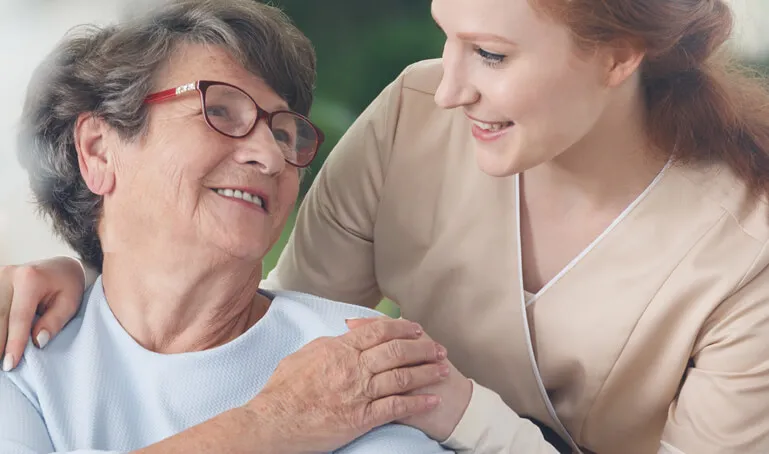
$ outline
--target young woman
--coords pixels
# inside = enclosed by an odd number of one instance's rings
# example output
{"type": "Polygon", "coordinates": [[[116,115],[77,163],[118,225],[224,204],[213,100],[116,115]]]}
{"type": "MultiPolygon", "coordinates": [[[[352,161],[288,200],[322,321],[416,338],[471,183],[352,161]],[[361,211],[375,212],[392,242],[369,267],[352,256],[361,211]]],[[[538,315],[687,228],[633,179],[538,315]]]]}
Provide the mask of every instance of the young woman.
{"type": "MultiPolygon", "coordinates": [[[[404,317],[421,323],[434,339],[447,347],[452,364],[474,381],[471,399],[444,444],[461,452],[552,452],[554,448],[521,417],[538,421],[564,439],[572,451],[607,453],[769,453],[769,268],[769,205],[769,96],[763,86],[738,72],[721,48],[731,33],[732,17],[724,0],[432,0],[432,15],[447,37],[442,60],[420,62],[406,69],[364,112],[329,157],[302,206],[291,241],[263,287],[294,290],[373,307],[383,295],[399,303],[404,317]]],[[[6,269],[2,285],[13,289],[14,298],[3,302],[12,312],[8,351],[18,357],[28,336],[35,308],[44,300],[49,309],[34,325],[33,336],[54,334],[73,313],[81,287],[76,263],[59,260],[6,269]]],[[[450,383],[438,386],[444,405],[464,397],[450,383]]]]}

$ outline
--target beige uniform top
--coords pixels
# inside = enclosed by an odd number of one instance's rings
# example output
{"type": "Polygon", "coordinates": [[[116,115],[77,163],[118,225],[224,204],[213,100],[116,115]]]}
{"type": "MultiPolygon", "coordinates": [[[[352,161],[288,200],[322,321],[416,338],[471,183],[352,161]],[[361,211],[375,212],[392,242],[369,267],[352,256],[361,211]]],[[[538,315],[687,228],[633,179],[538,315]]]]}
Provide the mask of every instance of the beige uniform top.
{"type": "Polygon", "coordinates": [[[383,295],[399,303],[404,317],[421,323],[432,337],[447,347],[453,364],[477,382],[469,408],[447,445],[461,451],[534,453],[555,452],[542,439],[537,429],[517,415],[536,418],[586,450],[602,454],[681,452],[688,454],[769,453],[769,210],[766,203],[752,201],[742,183],[723,167],[668,167],[616,222],[539,293],[525,300],[522,284],[519,233],[517,177],[495,178],[482,173],[476,165],[469,126],[461,111],[442,111],[432,100],[442,72],[439,61],[425,61],[409,67],[364,112],[333,151],[303,202],[293,235],[276,268],[263,285],[302,291],[345,302],[374,307],[383,295]]]}

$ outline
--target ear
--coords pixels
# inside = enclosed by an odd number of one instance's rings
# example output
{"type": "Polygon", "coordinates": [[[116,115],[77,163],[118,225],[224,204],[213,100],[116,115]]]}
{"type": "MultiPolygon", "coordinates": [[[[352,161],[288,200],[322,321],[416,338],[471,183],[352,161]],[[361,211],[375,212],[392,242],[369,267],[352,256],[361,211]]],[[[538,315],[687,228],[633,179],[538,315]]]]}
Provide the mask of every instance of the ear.
{"type": "Polygon", "coordinates": [[[607,48],[605,57],[606,67],[606,85],[613,88],[620,85],[636,72],[640,66],[645,56],[645,52],[641,46],[628,40],[624,40],[613,43],[615,44],[607,48]]]}
{"type": "Polygon", "coordinates": [[[105,195],[113,191],[115,184],[115,177],[114,160],[110,148],[110,127],[101,119],[90,113],[84,113],[79,116],[75,124],[74,137],[80,171],[88,188],[97,195],[105,195]]]}

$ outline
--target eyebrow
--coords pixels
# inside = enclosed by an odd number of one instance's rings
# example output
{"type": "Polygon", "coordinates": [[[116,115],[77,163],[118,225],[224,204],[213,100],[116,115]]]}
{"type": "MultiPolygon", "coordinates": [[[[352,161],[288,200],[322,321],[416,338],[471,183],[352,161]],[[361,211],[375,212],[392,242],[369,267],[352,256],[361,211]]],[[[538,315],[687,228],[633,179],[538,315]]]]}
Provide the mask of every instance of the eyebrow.
{"type": "Polygon", "coordinates": [[[499,35],[488,33],[477,33],[461,32],[456,35],[461,39],[469,41],[490,41],[497,42],[514,46],[517,44],[499,35]]]}

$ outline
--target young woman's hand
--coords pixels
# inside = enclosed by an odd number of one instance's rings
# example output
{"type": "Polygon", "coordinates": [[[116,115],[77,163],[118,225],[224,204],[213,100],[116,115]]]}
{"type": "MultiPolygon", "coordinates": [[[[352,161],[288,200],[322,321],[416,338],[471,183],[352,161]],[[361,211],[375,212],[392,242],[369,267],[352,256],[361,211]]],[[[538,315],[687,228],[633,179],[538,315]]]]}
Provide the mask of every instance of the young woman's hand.
{"type": "Polygon", "coordinates": [[[76,314],[81,302],[84,289],[84,273],[79,263],[73,259],[65,257],[58,257],[16,266],[0,266],[0,355],[3,359],[2,370],[7,371],[17,367],[31,335],[37,347],[43,348],[64,326],[76,314]],[[42,315],[35,323],[34,319],[36,314],[42,315]]]}
{"type": "MultiPolygon", "coordinates": [[[[448,369],[448,376],[439,382],[413,391],[416,393],[434,395],[441,397],[441,403],[432,410],[400,419],[397,422],[419,429],[435,440],[442,442],[449,438],[463,416],[469,404],[473,390],[472,382],[454,367],[447,359],[444,363],[448,369]]],[[[370,323],[376,319],[357,319],[347,321],[348,328],[355,329],[370,323]]],[[[427,334],[423,334],[423,338],[430,339],[427,334]]]]}

